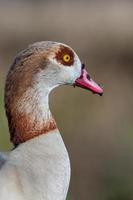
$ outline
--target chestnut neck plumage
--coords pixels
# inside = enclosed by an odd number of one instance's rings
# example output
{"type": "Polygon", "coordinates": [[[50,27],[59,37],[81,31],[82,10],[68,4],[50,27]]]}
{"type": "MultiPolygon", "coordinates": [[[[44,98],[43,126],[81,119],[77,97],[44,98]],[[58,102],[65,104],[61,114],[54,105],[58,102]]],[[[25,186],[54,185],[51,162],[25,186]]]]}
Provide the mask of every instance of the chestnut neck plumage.
{"type": "Polygon", "coordinates": [[[13,108],[9,114],[7,108],[7,114],[9,123],[9,127],[11,135],[11,141],[15,144],[13,145],[17,146],[21,143],[25,142],[33,138],[43,134],[47,134],[52,130],[56,129],[57,128],[56,123],[50,111],[49,106],[49,93],[51,89],[47,87],[40,82],[38,81],[33,85],[28,87],[24,93],[12,103],[15,103],[9,106],[13,108]]]}

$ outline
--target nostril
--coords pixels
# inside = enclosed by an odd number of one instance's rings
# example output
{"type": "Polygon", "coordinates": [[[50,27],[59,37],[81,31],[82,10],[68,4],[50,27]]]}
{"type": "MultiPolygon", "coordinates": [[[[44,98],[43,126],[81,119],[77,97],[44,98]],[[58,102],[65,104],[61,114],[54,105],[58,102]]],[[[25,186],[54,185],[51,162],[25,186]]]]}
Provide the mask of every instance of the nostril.
{"type": "Polygon", "coordinates": [[[89,81],[91,78],[88,73],[86,76],[89,81]]]}

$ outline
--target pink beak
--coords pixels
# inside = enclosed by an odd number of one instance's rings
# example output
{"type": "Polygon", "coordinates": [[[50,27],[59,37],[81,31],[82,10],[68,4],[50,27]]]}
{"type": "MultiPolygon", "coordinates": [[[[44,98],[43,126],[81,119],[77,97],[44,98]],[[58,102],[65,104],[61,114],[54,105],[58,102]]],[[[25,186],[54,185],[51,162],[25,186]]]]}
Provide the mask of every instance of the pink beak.
{"type": "Polygon", "coordinates": [[[84,63],[82,66],[81,76],[80,77],[76,79],[74,86],[77,86],[91,91],[96,94],[98,94],[102,96],[103,92],[103,90],[97,83],[92,80],[85,68],[84,63]]]}

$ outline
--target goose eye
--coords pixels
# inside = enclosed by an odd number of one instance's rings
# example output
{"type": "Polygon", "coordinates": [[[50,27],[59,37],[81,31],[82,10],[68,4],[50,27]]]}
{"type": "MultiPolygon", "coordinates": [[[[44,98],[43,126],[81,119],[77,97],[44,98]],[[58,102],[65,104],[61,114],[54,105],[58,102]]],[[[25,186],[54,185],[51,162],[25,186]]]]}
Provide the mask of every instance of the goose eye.
{"type": "Polygon", "coordinates": [[[58,50],[55,54],[55,59],[56,57],[57,62],[63,64],[65,66],[69,67],[73,65],[74,63],[74,53],[70,48],[60,45],[58,50]]]}
{"type": "Polygon", "coordinates": [[[65,54],[63,57],[63,61],[68,62],[70,61],[70,55],[69,54],[65,54]]]}

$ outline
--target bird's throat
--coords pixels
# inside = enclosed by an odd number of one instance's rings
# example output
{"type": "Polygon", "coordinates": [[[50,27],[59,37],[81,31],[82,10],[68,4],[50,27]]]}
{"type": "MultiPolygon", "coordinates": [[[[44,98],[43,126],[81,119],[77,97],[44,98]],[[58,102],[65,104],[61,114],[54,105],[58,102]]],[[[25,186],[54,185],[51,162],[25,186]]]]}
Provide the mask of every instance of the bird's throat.
{"type": "Polygon", "coordinates": [[[49,109],[48,97],[49,93],[33,88],[29,88],[21,97],[16,99],[16,101],[12,102],[12,105],[7,105],[7,110],[6,108],[9,125],[10,132],[11,136],[11,140],[14,144],[16,146],[31,139],[40,135],[49,133],[50,131],[55,129],[57,128],[56,123],[49,109]],[[12,108],[12,109],[9,108],[13,107],[12,108]]]}

